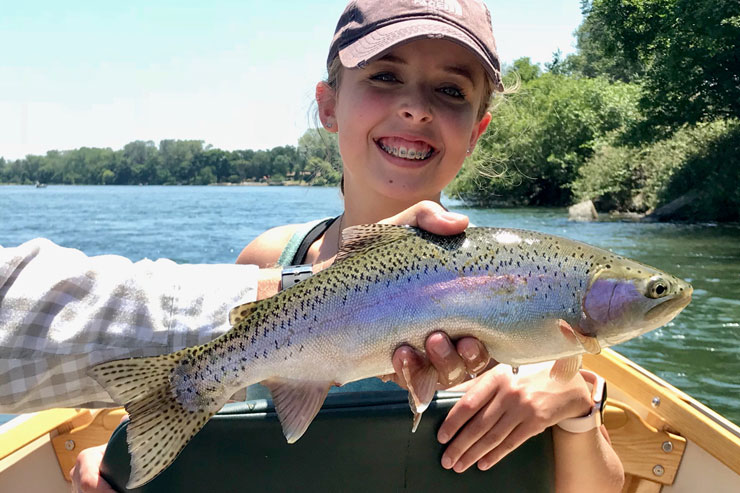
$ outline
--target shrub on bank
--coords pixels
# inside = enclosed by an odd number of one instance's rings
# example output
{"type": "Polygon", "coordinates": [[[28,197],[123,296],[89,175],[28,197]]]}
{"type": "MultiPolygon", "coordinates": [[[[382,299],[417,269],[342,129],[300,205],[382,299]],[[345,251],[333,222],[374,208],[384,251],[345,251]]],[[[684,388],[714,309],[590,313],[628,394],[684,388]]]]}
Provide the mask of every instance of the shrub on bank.
{"type": "Polygon", "coordinates": [[[577,176],[579,169],[593,153],[594,144],[608,135],[633,123],[639,116],[636,104],[639,94],[638,86],[620,83],[610,83],[600,78],[593,79],[577,78],[550,73],[524,82],[519,90],[495,108],[489,129],[480,140],[473,157],[467,160],[456,180],[448,187],[447,194],[474,204],[489,205],[501,204],[516,205],[568,205],[571,201],[570,185],[577,176]]]}
{"type": "Polygon", "coordinates": [[[693,191],[695,196],[690,205],[682,209],[674,219],[735,221],[740,219],[740,121],[720,121],[714,123],[681,129],[668,139],[638,147],[619,146],[605,142],[596,146],[595,153],[580,170],[572,188],[576,200],[593,199],[599,210],[613,210],[643,212],[658,208],[693,191]]]}

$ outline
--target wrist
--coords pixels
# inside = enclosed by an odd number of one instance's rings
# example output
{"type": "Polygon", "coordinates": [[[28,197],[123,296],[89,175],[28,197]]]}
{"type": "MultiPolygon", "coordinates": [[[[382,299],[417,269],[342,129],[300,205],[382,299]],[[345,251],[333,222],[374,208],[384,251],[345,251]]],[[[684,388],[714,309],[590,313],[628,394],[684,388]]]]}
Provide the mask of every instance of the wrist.
{"type": "Polygon", "coordinates": [[[281,269],[267,269],[259,268],[257,298],[259,300],[274,296],[279,290],[280,287],[281,269]]]}
{"type": "Polygon", "coordinates": [[[590,393],[590,397],[589,408],[585,414],[560,421],[557,426],[563,430],[573,433],[583,433],[600,427],[603,422],[603,411],[607,397],[605,380],[595,373],[585,370],[580,370],[581,375],[589,387],[590,393]]]}

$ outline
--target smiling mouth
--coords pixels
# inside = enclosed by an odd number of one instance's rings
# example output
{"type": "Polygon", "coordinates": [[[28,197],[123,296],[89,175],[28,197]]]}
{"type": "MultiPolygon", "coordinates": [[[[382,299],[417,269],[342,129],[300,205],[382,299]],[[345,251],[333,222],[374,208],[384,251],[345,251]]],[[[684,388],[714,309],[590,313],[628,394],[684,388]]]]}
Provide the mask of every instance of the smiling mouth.
{"type": "Polygon", "coordinates": [[[424,142],[402,143],[395,141],[397,139],[380,139],[376,141],[377,146],[388,154],[396,157],[412,161],[420,161],[428,159],[434,154],[435,149],[424,142]]]}

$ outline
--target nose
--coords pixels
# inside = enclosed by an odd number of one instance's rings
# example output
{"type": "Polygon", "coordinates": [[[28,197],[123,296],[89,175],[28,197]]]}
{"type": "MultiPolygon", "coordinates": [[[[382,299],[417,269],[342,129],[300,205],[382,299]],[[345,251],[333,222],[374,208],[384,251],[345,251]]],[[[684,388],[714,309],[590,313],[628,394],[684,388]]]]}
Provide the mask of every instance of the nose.
{"type": "Polygon", "coordinates": [[[420,89],[408,93],[399,106],[398,113],[403,120],[415,123],[427,123],[432,121],[433,117],[430,101],[425,97],[420,89]]]}

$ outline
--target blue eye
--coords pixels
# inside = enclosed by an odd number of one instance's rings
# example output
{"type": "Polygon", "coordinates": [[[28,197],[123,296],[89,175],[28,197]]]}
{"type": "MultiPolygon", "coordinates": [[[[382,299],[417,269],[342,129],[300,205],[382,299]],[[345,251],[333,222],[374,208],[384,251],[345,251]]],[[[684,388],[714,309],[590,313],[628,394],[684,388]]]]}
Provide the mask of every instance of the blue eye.
{"type": "Polygon", "coordinates": [[[371,80],[383,82],[397,82],[398,80],[394,74],[390,72],[382,72],[369,76],[371,80]]]}
{"type": "Polygon", "coordinates": [[[452,86],[446,86],[448,87],[443,87],[438,90],[448,96],[459,99],[464,99],[465,95],[462,90],[456,87],[452,86]]]}

